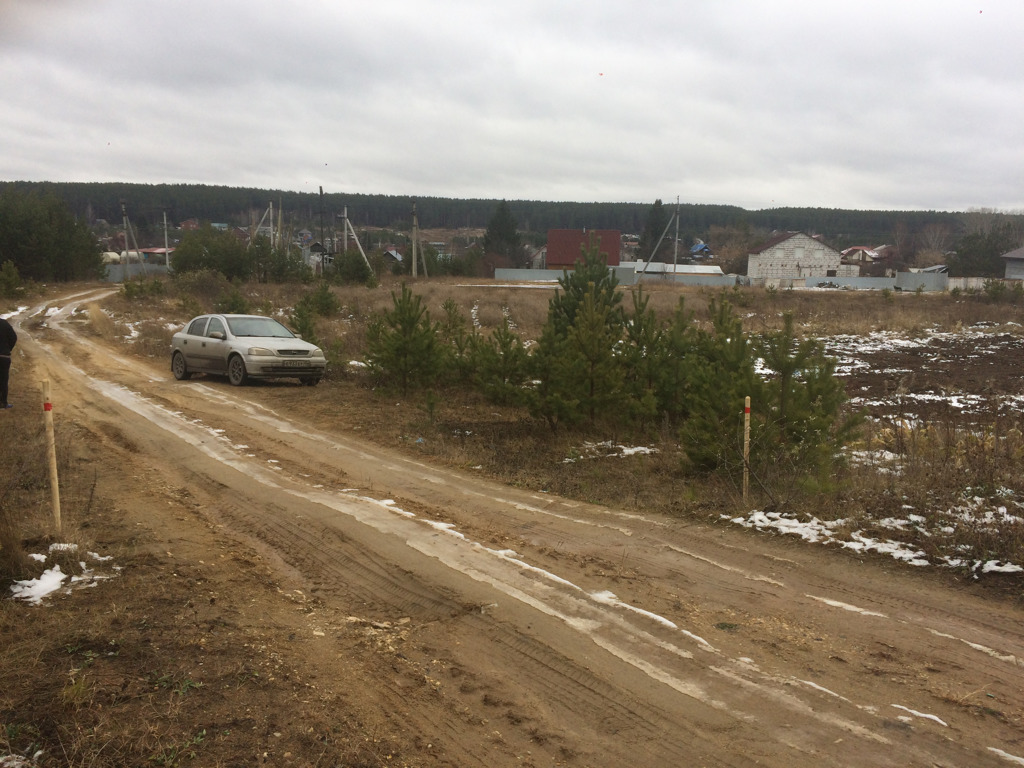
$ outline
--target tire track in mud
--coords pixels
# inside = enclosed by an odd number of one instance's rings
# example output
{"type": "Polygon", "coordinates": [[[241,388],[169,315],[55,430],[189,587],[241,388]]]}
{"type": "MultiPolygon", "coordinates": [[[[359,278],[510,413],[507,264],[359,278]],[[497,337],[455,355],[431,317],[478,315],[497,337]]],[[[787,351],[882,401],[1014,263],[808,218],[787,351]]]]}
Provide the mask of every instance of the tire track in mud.
{"type": "MultiPolygon", "coordinates": [[[[935,670],[947,665],[950,669],[971,670],[974,687],[1004,692],[999,698],[1005,702],[1017,701],[1017,707],[1022,706],[1020,685],[1024,675],[1024,633],[1002,605],[991,604],[988,611],[953,601],[939,605],[889,589],[874,589],[870,603],[864,601],[864,592],[856,592],[843,583],[830,581],[820,585],[821,592],[842,604],[855,603],[853,607],[882,614],[874,619],[887,624],[901,636],[900,646],[892,649],[907,660],[912,659],[922,669],[935,670]],[[994,616],[1002,617],[1002,622],[993,621],[994,616]]],[[[867,644],[876,640],[866,622],[860,633],[863,642],[867,644]]],[[[821,602],[819,594],[805,594],[804,598],[821,602]]],[[[844,607],[833,607],[833,611],[843,611],[844,607]]]]}
{"type": "MultiPolygon", "coordinates": [[[[314,548],[318,539],[318,535],[314,535],[309,538],[307,538],[304,545],[312,549],[314,548]]],[[[579,696],[568,695],[569,700],[573,700],[579,696]]],[[[285,526],[280,526],[279,534],[286,529],[285,526]]],[[[547,678],[542,674],[540,679],[543,681],[547,678]]],[[[370,591],[379,593],[379,588],[370,591]]],[[[794,741],[798,741],[800,739],[794,739],[794,741]]],[[[797,746],[797,744],[795,743],[792,745],[797,746]]],[[[544,673],[543,669],[541,672],[544,673]]]]}
{"type": "MultiPolygon", "coordinates": [[[[756,764],[746,759],[723,761],[718,757],[723,745],[696,746],[707,742],[707,733],[722,734],[735,730],[736,718],[707,708],[699,715],[683,721],[672,720],[620,688],[596,676],[551,647],[498,620],[487,619],[482,605],[470,604],[425,588],[422,582],[357,541],[327,526],[319,526],[301,515],[284,520],[281,509],[264,503],[259,512],[237,503],[218,503],[212,515],[228,524],[232,531],[256,538],[317,586],[317,593],[328,594],[385,622],[410,616],[417,625],[437,623],[455,625],[453,631],[467,643],[471,634],[486,638],[492,649],[490,677],[499,666],[506,681],[517,676],[532,682],[529,694],[505,683],[502,696],[540,698],[546,708],[561,713],[556,720],[575,720],[580,727],[599,722],[599,733],[614,737],[626,736],[649,745],[647,758],[657,765],[693,764],[746,766],[756,764]]],[[[615,747],[614,740],[603,748],[620,754],[618,760],[625,764],[634,756],[615,747]]],[[[533,717],[521,718],[532,729],[533,717]]],[[[568,748],[574,752],[584,748],[577,744],[568,748]]]]}
{"type": "MultiPolygon", "coordinates": [[[[409,589],[395,578],[398,569],[382,567],[379,555],[368,556],[353,540],[345,540],[352,558],[340,564],[334,561],[331,548],[322,545],[327,536],[324,531],[313,529],[297,531],[296,522],[236,507],[226,510],[237,517],[233,529],[246,526],[282,554],[301,552],[302,563],[291,563],[304,568],[308,577],[311,562],[316,576],[332,573],[335,583],[350,591],[354,583],[368,580],[368,592],[377,606],[381,595],[399,595],[390,601],[401,615],[417,614],[425,604],[419,589],[414,599],[409,596],[409,589]]],[[[521,634],[521,630],[499,634],[499,638],[516,651],[529,646],[532,652],[512,661],[511,672],[533,670],[537,673],[527,676],[535,688],[539,685],[548,691],[548,699],[559,702],[568,711],[578,712],[584,702],[592,701],[593,713],[609,718],[609,703],[629,699],[623,690],[610,691],[608,685],[556,652],[551,642],[558,633],[557,626],[540,646],[521,634]],[[561,669],[561,674],[551,675],[554,669],[561,669]]],[[[774,716],[755,718],[730,703],[709,701],[701,690],[690,693],[695,701],[684,708],[687,717],[671,723],[672,740],[658,747],[674,760],[691,751],[675,754],[671,748],[681,749],[675,740],[683,733],[703,744],[709,732],[733,730],[741,719],[748,728],[762,733],[756,741],[762,750],[772,741],[767,732],[777,725],[774,716]],[[690,731],[692,722],[705,722],[704,727],[690,731]],[[706,721],[709,717],[718,721],[713,729],[706,721]],[[754,723],[759,719],[765,721],[759,726],[754,723]]],[[[664,732],[666,727],[634,709],[622,710],[629,716],[624,721],[617,717],[613,730],[620,733],[664,732]]],[[[810,754],[821,750],[822,734],[806,730],[798,735],[795,730],[786,746],[810,754]]],[[[851,737],[870,737],[870,731],[852,721],[829,716],[815,718],[820,726],[826,723],[851,737]]],[[[758,697],[765,696],[764,680],[748,674],[738,691],[717,691],[730,700],[756,693],[758,697]]],[[[788,715],[794,712],[811,715],[810,707],[790,695],[777,692],[768,696],[788,715]]],[[[458,603],[435,601],[431,602],[442,607],[442,612],[432,611],[424,618],[428,621],[447,620],[463,612],[458,603]]],[[[634,661],[642,676],[649,673],[652,678],[645,684],[632,684],[631,689],[659,689],[659,662],[651,661],[648,669],[634,661]]],[[[617,656],[622,654],[606,641],[597,640],[597,645],[617,656]]],[[[706,682],[708,674],[699,667],[691,671],[706,682]]],[[[680,711],[677,701],[665,711],[680,711]]],[[[659,656],[652,646],[648,651],[651,658],[659,656]]]]}

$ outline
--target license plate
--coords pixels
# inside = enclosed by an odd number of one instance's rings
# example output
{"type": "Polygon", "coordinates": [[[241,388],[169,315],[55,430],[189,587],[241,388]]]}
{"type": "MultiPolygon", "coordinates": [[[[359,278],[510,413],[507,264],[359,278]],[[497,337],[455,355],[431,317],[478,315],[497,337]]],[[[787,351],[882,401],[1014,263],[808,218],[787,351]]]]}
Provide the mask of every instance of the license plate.
{"type": "Polygon", "coordinates": [[[308,362],[301,360],[287,360],[282,362],[285,367],[308,367],[308,362]]]}

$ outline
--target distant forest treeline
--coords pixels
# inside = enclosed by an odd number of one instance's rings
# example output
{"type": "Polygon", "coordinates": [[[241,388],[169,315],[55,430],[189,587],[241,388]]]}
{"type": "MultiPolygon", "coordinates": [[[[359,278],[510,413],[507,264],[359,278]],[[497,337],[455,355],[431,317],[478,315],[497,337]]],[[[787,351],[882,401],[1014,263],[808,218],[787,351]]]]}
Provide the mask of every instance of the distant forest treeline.
{"type": "MultiPolygon", "coordinates": [[[[55,194],[67,204],[73,215],[91,225],[97,219],[104,219],[114,226],[120,225],[122,200],[133,225],[141,231],[161,229],[165,209],[171,226],[190,218],[247,227],[273,203],[276,214],[282,207],[287,227],[318,231],[322,217],[327,230],[346,207],[353,226],[405,230],[411,227],[412,197],[334,192],[323,194],[299,192],[191,184],[159,184],[36,182],[0,182],[0,187],[55,194]]],[[[713,227],[739,228],[754,231],[796,230],[823,235],[834,246],[891,244],[897,231],[913,236],[937,225],[955,238],[965,231],[963,214],[952,212],[922,211],[872,211],[817,208],[780,208],[749,210],[729,205],[683,204],[679,205],[681,240],[703,237],[713,227]]],[[[617,229],[625,233],[641,234],[653,203],[560,202],[509,200],[508,205],[522,231],[542,234],[553,228],[617,229]]],[[[415,199],[420,228],[485,228],[500,200],[423,197],[415,199]]],[[[669,216],[675,211],[674,203],[664,202],[669,216]]]]}

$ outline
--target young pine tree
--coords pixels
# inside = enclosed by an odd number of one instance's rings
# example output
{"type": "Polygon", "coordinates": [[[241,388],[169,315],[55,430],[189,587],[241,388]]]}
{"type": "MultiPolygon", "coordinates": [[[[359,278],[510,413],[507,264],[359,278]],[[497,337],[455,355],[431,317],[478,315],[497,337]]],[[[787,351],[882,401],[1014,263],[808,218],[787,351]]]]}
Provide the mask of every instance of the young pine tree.
{"type": "Polygon", "coordinates": [[[558,282],[561,288],[549,302],[548,318],[529,364],[536,383],[528,398],[531,414],[545,419],[554,430],[559,423],[577,423],[585,417],[595,419],[598,410],[621,395],[622,373],[611,370],[623,364],[614,355],[615,346],[623,335],[624,316],[620,306],[622,296],[616,289],[617,281],[600,254],[598,241],[591,240],[589,247],[581,247],[581,258],[575,263],[573,273],[565,272],[558,282]],[[599,350],[601,344],[608,345],[606,350],[599,350]]]}
{"type": "Polygon", "coordinates": [[[486,340],[476,336],[471,346],[472,365],[476,386],[490,402],[505,405],[518,404],[523,398],[523,386],[529,375],[529,356],[518,335],[511,330],[508,319],[505,318],[502,326],[495,329],[486,340]]]}
{"type": "Polygon", "coordinates": [[[742,425],[745,396],[750,396],[753,403],[760,403],[762,383],[755,370],[755,360],[750,343],[728,301],[712,301],[709,306],[712,322],[712,331],[700,330],[696,332],[686,384],[689,399],[688,416],[682,428],[683,447],[691,462],[701,470],[736,469],[742,468],[742,425]]]}
{"type": "Polygon", "coordinates": [[[624,385],[626,404],[629,415],[634,418],[649,419],[658,415],[660,409],[659,392],[667,376],[670,363],[665,331],[658,322],[653,310],[649,306],[649,297],[639,288],[633,295],[633,309],[624,326],[625,335],[620,355],[624,373],[624,385]]]}
{"type": "Polygon", "coordinates": [[[564,335],[573,324],[578,310],[586,295],[593,292],[597,306],[607,306],[610,310],[607,316],[609,324],[621,326],[624,320],[621,308],[622,295],[617,290],[618,280],[606,264],[606,257],[600,253],[600,240],[592,237],[588,245],[581,247],[581,257],[576,261],[572,273],[566,270],[558,281],[562,290],[556,292],[549,305],[548,321],[552,323],[556,332],[564,335]]]}
{"type": "Polygon", "coordinates": [[[438,326],[432,323],[420,296],[414,296],[409,288],[403,283],[400,297],[392,292],[393,308],[372,320],[367,332],[367,360],[371,373],[384,384],[397,387],[405,396],[413,386],[430,386],[439,374],[443,361],[443,353],[438,340],[438,326]]]}
{"type": "Polygon", "coordinates": [[[844,385],[835,375],[835,361],[825,355],[823,345],[817,339],[798,339],[794,333],[792,316],[786,313],[782,329],[765,337],[759,345],[758,352],[771,373],[765,385],[764,424],[758,442],[764,455],[760,459],[775,464],[787,458],[810,473],[829,469],[840,446],[851,437],[859,421],[857,416],[843,416],[846,395],[844,385]]]}
{"type": "Polygon", "coordinates": [[[592,425],[601,413],[615,414],[625,400],[624,384],[625,372],[623,361],[616,352],[621,338],[622,327],[620,323],[609,322],[609,315],[615,311],[608,303],[600,301],[595,291],[585,295],[569,334],[566,352],[577,361],[571,368],[579,374],[577,380],[568,382],[577,395],[581,412],[592,425]]]}
{"type": "Polygon", "coordinates": [[[471,355],[476,335],[475,329],[469,331],[467,322],[458,305],[453,299],[447,298],[442,306],[443,317],[438,326],[438,334],[443,354],[443,368],[446,378],[455,382],[465,382],[471,377],[474,362],[471,355]]]}

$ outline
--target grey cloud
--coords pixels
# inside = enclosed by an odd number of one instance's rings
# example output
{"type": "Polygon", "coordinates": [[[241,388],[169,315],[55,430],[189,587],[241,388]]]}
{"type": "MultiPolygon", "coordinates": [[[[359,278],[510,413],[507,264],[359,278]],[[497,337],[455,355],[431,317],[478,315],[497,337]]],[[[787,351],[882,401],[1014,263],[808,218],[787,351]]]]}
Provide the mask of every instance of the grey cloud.
{"type": "Polygon", "coordinates": [[[1024,106],[1024,49],[1018,43],[1024,8],[1012,0],[985,2],[982,13],[955,0],[815,4],[799,2],[626,3],[524,0],[516,5],[440,0],[425,5],[389,0],[371,3],[157,2],[116,0],[68,3],[9,0],[0,4],[6,23],[0,31],[0,133],[7,148],[3,178],[177,181],[430,195],[557,199],[652,200],[657,197],[761,207],[771,205],[952,208],[972,206],[1022,207],[1024,166],[1017,136],[1024,106]]]}

